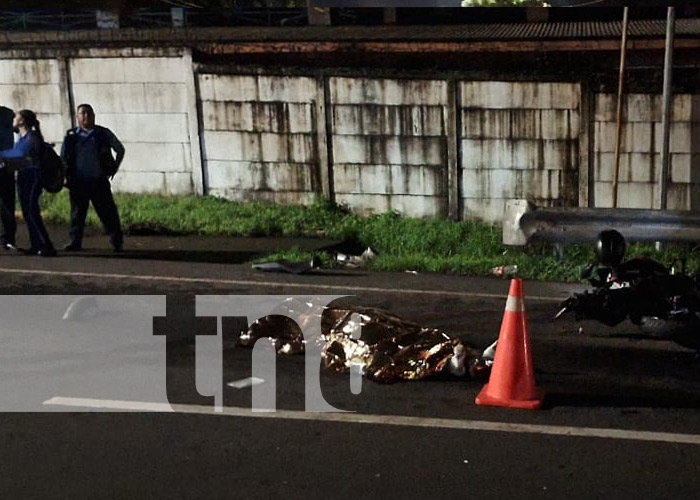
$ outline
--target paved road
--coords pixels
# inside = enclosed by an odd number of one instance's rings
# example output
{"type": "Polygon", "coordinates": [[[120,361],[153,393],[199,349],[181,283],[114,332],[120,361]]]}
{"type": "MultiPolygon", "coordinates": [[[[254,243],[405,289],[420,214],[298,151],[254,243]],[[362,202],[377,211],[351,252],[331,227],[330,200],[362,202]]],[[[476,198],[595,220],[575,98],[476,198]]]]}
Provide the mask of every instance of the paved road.
{"type": "MultiPolygon", "coordinates": [[[[424,325],[436,327],[481,347],[497,337],[508,287],[508,281],[436,275],[335,270],[306,275],[269,274],[253,271],[234,254],[248,252],[252,242],[230,242],[232,260],[224,263],[200,253],[199,262],[184,262],[190,247],[176,239],[166,261],[159,248],[145,247],[118,258],[106,252],[99,237],[92,252],[49,259],[0,255],[2,338],[0,345],[1,404],[43,413],[0,413],[0,494],[2,498],[427,498],[451,496],[490,498],[694,498],[700,485],[700,364],[692,352],[670,343],[638,339],[632,324],[612,329],[584,323],[584,335],[572,320],[551,321],[557,302],[573,287],[559,284],[524,283],[537,383],[547,392],[544,410],[532,412],[479,407],[472,404],[483,382],[448,378],[381,386],[364,380],[360,395],[351,394],[348,376],[323,375],[320,386],[327,403],[355,413],[310,415],[304,412],[304,359],[297,356],[277,359],[277,414],[250,414],[251,390],[219,385],[225,407],[221,413],[191,390],[213,395],[216,383],[194,377],[200,359],[210,360],[221,347],[216,338],[202,338],[196,349],[183,343],[171,343],[170,396],[180,404],[176,413],[157,413],[164,398],[166,338],[151,336],[152,315],[165,312],[165,294],[232,295],[242,305],[254,295],[352,295],[344,300],[382,308],[424,325]],[[59,320],[72,298],[65,294],[96,296],[100,306],[82,321],[59,320]],[[151,412],[95,412],[89,406],[122,404],[131,409],[146,401],[151,412]],[[121,294],[121,299],[108,300],[103,294],[121,294]]],[[[225,383],[251,376],[250,351],[224,344],[221,372],[212,369],[225,383]]]]}

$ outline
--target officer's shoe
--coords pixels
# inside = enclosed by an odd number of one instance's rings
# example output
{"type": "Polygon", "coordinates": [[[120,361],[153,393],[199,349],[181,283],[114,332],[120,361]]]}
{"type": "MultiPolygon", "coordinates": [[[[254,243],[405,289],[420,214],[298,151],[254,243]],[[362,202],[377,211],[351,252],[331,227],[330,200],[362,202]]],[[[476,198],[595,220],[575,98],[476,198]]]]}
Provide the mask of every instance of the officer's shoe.
{"type": "Polygon", "coordinates": [[[121,254],[124,253],[123,246],[124,245],[120,244],[118,245],[114,245],[113,248],[113,253],[117,254],[121,254]]]}
{"type": "Polygon", "coordinates": [[[13,244],[9,243],[6,243],[2,245],[3,250],[13,253],[18,253],[20,249],[13,244]]]}
{"type": "Polygon", "coordinates": [[[83,249],[82,248],[81,244],[75,242],[71,242],[65,245],[64,244],[63,250],[68,251],[80,251],[83,249]]]}

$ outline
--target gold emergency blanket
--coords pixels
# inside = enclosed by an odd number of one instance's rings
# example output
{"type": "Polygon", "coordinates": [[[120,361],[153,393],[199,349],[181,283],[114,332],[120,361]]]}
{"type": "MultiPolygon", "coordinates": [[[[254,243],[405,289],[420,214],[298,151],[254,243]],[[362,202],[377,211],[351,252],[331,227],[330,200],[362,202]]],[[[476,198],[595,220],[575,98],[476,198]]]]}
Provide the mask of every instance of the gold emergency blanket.
{"type": "Polygon", "coordinates": [[[277,308],[274,314],[268,315],[253,323],[248,330],[240,335],[239,343],[244,346],[252,347],[259,338],[269,338],[278,354],[299,354],[305,351],[306,342],[320,342],[322,366],[330,371],[343,372],[349,370],[351,366],[358,366],[366,378],[380,383],[391,383],[401,380],[418,380],[446,371],[459,376],[468,375],[479,378],[488,373],[488,366],[479,351],[437,329],[422,327],[380,309],[356,306],[332,307],[315,307],[312,302],[307,302],[297,299],[288,299],[277,308]],[[320,334],[304,336],[301,326],[309,325],[314,319],[318,321],[320,315],[320,334]]]}

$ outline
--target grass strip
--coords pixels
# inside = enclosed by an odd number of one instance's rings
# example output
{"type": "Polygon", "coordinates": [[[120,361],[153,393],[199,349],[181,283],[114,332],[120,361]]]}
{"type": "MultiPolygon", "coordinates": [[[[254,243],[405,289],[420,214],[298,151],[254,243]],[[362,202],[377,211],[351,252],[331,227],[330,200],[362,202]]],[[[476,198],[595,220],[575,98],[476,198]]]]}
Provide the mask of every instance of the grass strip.
{"type": "MultiPolygon", "coordinates": [[[[445,220],[405,218],[394,212],[365,217],[357,215],[324,199],[318,199],[310,206],[294,206],[265,203],[238,203],[215,197],[170,197],[150,195],[116,194],[115,198],[126,233],[146,228],[156,233],[164,233],[255,237],[277,236],[296,237],[320,237],[344,241],[349,248],[360,250],[369,246],[379,255],[376,259],[365,264],[366,268],[383,271],[408,271],[446,273],[472,276],[489,275],[495,266],[518,265],[518,277],[549,281],[579,281],[582,269],[594,258],[593,245],[571,245],[566,247],[563,258],[555,258],[551,249],[544,245],[524,247],[506,247],[501,242],[501,226],[465,221],[458,222],[445,220]]],[[[685,258],[689,270],[700,270],[700,249],[684,245],[674,246],[668,245],[659,253],[651,245],[631,244],[627,257],[648,256],[668,266],[685,258]]],[[[45,194],[41,201],[46,223],[68,224],[70,211],[67,191],[56,194],[45,194]]],[[[289,260],[308,261],[313,255],[293,249],[269,255],[259,261],[289,260]]],[[[324,267],[336,267],[335,254],[316,254],[324,267]]],[[[92,208],[88,215],[88,224],[95,227],[101,225],[92,208]]]]}

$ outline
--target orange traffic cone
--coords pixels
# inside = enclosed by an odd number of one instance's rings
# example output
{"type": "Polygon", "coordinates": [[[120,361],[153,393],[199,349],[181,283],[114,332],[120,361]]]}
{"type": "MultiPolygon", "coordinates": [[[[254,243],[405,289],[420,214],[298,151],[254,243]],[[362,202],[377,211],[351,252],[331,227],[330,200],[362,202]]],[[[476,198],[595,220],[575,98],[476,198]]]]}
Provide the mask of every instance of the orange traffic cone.
{"type": "Polygon", "coordinates": [[[540,408],[544,397],[544,392],[535,386],[534,376],[528,329],[523,299],[523,287],[521,279],[512,279],[489,382],[482,389],[475,401],[477,405],[495,406],[524,409],[535,409],[540,408]]]}

